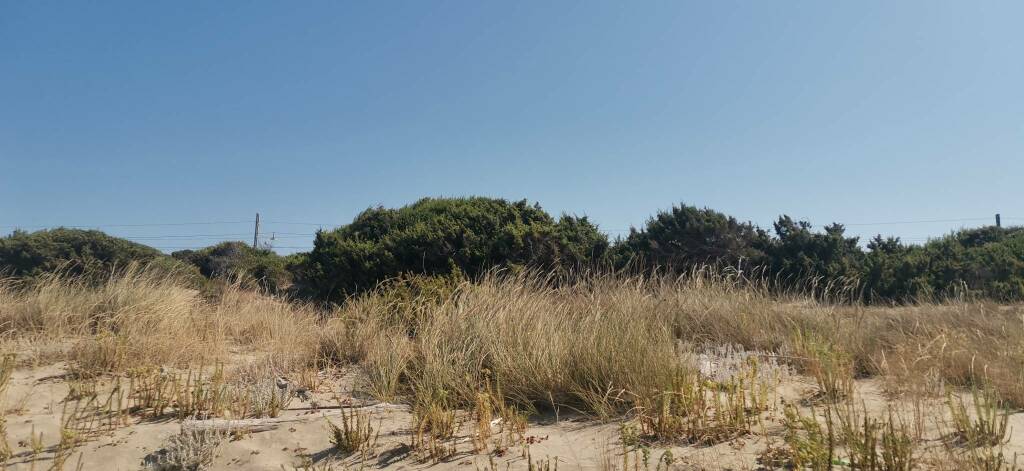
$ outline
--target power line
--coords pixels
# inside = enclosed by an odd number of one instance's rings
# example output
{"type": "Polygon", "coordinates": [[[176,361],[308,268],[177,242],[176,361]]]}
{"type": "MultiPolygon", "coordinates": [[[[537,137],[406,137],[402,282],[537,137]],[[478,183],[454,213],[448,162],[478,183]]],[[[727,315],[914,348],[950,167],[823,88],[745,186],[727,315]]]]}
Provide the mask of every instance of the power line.
{"type": "Polygon", "coordinates": [[[125,237],[129,240],[153,240],[176,239],[214,239],[219,238],[242,237],[248,236],[248,234],[242,233],[236,233],[232,234],[197,234],[191,235],[187,234],[183,235],[171,235],[149,236],[137,236],[125,237]]]}
{"type": "MultiPolygon", "coordinates": [[[[210,247],[208,246],[200,246],[192,245],[190,246],[150,246],[150,247],[163,250],[166,249],[202,249],[210,247]]],[[[313,248],[312,244],[307,246],[274,246],[273,249],[309,249],[313,248]]]]}
{"type": "Polygon", "coordinates": [[[311,237],[316,235],[316,233],[296,233],[290,232],[270,231],[276,234],[286,235],[305,236],[309,236],[311,237]]]}
{"type": "Polygon", "coordinates": [[[968,218],[946,219],[917,220],[901,221],[876,222],[868,223],[840,223],[845,226],[862,226],[885,225],[914,224],[923,223],[937,223],[954,222],[983,221],[993,220],[990,216],[983,218],[968,218]]]}
{"type": "Polygon", "coordinates": [[[272,224],[293,225],[297,225],[320,226],[334,226],[340,224],[330,223],[325,224],[323,223],[319,223],[297,222],[273,221],[264,221],[265,224],[272,224]]]}
{"type": "Polygon", "coordinates": [[[316,234],[310,234],[308,235],[285,235],[283,236],[279,235],[275,235],[271,237],[261,236],[261,238],[266,240],[281,239],[294,239],[312,237],[316,234]]]}
{"type": "MultiPolygon", "coordinates": [[[[0,225],[6,228],[40,228],[59,227],[85,229],[102,228],[200,226],[205,225],[252,224],[252,220],[230,220],[183,222],[115,224],[83,225],[69,226],[36,226],[0,225]]],[[[174,234],[124,237],[135,242],[160,241],[218,240],[224,242],[231,240],[239,240],[249,234],[243,233],[220,233],[216,234],[174,234]]],[[[843,224],[847,226],[870,226],[939,223],[990,221],[990,217],[978,218],[957,218],[870,222],[843,224]]],[[[258,240],[269,241],[284,239],[299,239],[309,237],[315,237],[317,233],[266,231],[275,233],[273,237],[269,239],[264,233],[258,236],[258,240]]],[[[265,224],[294,225],[326,227],[338,226],[338,224],[289,221],[261,221],[265,224]]],[[[624,229],[614,228],[612,229],[599,229],[604,232],[612,234],[631,232],[634,228],[624,229]]],[[[168,249],[187,249],[204,248],[200,246],[164,246],[155,248],[168,249]]],[[[912,241],[927,241],[933,237],[905,237],[901,240],[912,241]]],[[[282,249],[301,249],[310,248],[309,246],[276,246],[282,249]]],[[[1024,220],[1024,217],[1007,216],[1005,220],[1024,220]]]]}
{"type": "Polygon", "coordinates": [[[69,228],[86,229],[106,227],[147,227],[170,226],[210,225],[227,224],[249,224],[253,221],[211,221],[207,222],[189,222],[167,223],[128,224],[111,224],[89,225],[57,225],[35,226],[11,225],[0,225],[0,227],[41,229],[50,228],[69,228]]]}

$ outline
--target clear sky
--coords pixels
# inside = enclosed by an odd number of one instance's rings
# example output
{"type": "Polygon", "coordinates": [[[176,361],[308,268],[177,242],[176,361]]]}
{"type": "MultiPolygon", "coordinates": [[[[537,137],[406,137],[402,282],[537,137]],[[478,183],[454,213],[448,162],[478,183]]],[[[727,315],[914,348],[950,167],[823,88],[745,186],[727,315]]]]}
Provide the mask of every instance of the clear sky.
{"type": "Polygon", "coordinates": [[[284,253],[311,246],[313,229],[346,223],[369,205],[400,206],[424,196],[483,195],[537,201],[550,212],[586,215],[614,236],[676,202],[708,206],[767,227],[782,212],[821,225],[956,219],[948,222],[849,226],[852,234],[895,234],[914,241],[959,227],[985,224],[1000,211],[1006,224],[1024,221],[1024,2],[827,2],[815,1],[597,2],[338,2],[92,2],[2,1],[0,13],[0,231],[58,225],[89,226],[198,222],[223,224],[100,227],[169,250],[212,244],[221,238],[251,239],[251,219],[258,210],[284,253]]]}

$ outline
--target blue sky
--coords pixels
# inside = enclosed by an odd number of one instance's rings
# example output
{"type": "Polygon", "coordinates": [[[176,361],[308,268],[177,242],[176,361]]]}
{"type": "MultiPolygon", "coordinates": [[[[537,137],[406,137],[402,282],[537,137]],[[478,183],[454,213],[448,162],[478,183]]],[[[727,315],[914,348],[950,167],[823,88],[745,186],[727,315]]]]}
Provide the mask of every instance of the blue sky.
{"type": "Polygon", "coordinates": [[[913,241],[986,222],[1001,211],[1005,224],[1024,222],[1024,36],[1020,29],[1024,3],[1016,2],[436,2],[111,2],[2,2],[0,10],[0,231],[58,225],[90,226],[196,222],[225,224],[100,227],[112,233],[170,249],[201,246],[226,238],[251,239],[251,219],[258,210],[284,253],[309,247],[315,227],[344,224],[370,205],[400,206],[424,196],[482,195],[538,201],[550,212],[586,215],[614,236],[678,202],[711,207],[766,227],[781,213],[822,225],[957,219],[949,222],[848,226],[855,235],[894,234],[913,241]]]}

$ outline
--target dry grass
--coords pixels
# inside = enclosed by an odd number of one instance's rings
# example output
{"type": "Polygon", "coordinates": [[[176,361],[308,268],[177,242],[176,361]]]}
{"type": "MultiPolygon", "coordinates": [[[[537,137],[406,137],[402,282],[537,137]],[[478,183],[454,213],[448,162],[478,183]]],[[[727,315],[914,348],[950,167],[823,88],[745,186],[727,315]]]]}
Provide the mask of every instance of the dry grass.
{"type": "MultiPolygon", "coordinates": [[[[251,351],[273,353],[291,360],[309,361],[315,351],[317,338],[314,322],[317,317],[313,309],[244,290],[236,285],[227,285],[216,300],[206,299],[198,291],[186,288],[177,278],[131,265],[98,285],[54,275],[26,284],[12,280],[0,280],[0,333],[12,344],[29,337],[37,344],[58,343],[69,344],[72,372],[81,377],[124,372],[133,368],[156,366],[186,366],[213,362],[224,359],[230,347],[246,347],[251,351]]],[[[50,361],[59,356],[51,352],[50,361]]]]}
{"type": "MultiPolygon", "coordinates": [[[[357,366],[364,390],[380,400],[412,404],[415,416],[413,427],[422,455],[434,459],[449,455],[465,409],[475,449],[502,449],[491,423],[521,434],[524,413],[572,410],[603,419],[627,416],[638,420],[637,438],[710,444],[751,432],[751,414],[764,409],[772,387],[753,375],[737,379],[702,369],[702,354],[722,346],[734,346],[742,365],[760,361],[760,371],[792,368],[816,381],[820,410],[812,419],[790,410],[792,449],[802,463],[822,463],[834,449],[822,449],[822,439],[847,442],[864,451],[858,456],[898,469],[916,460],[901,418],[863,419],[847,411],[854,377],[881,377],[889,393],[940,397],[955,391],[985,390],[985,402],[1003,407],[1024,407],[1024,334],[1021,307],[966,301],[895,307],[876,307],[828,302],[796,293],[778,294],[763,283],[736,275],[698,271],[681,278],[643,278],[590,274],[558,284],[536,273],[492,274],[474,282],[460,282],[420,303],[392,295],[383,288],[328,311],[227,285],[214,298],[186,288],[173,278],[133,266],[97,285],[53,275],[29,285],[0,280],[0,337],[9,352],[37,344],[34,363],[67,359],[83,397],[95,397],[88,381],[116,374],[138,383],[124,385],[135,394],[152,387],[159,391],[142,410],[159,410],[171,396],[200,398],[181,413],[240,416],[274,416],[289,399],[273,388],[277,377],[314,378],[310,368],[357,366]],[[211,367],[231,359],[234,366],[224,370],[211,367]]],[[[958,427],[989,437],[1000,437],[1002,416],[991,416],[996,428],[958,427]]]]}
{"type": "MultiPolygon", "coordinates": [[[[0,411],[6,410],[6,394],[15,365],[15,357],[12,355],[5,355],[0,362],[0,411]]],[[[6,411],[0,415],[0,463],[6,462],[13,454],[8,441],[6,411]]]]}
{"type": "Polygon", "coordinates": [[[605,414],[627,409],[633,396],[650,394],[671,387],[674,378],[686,370],[667,319],[652,314],[656,300],[646,294],[640,284],[623,285],[619,290],[605,290],[599,287],[583,290],[546,288],[538,280],[522,277],[507,279],[489,278],[476,285],[466,285],[464,291],[436,308],[435,312],[417,324],[416,353],[407,372],[417,395],[435,396],[444,395],[455,406],[468,406],[474,402],[480,386],[492,381],[500,382],[506,397],[528,408],[565,406],[605,414]]]}
{"type": "Polygon", "coordinates": [[[459,284],[448,296],[429,303],[396,303],[385,293],[371,293],[329,313],[228,285],[213,300],[183,286],[172,277],[152,274],[141,267],[132,267],[95,286],[55,275],[26,286],[10,280],[0,282],[0,332],[10,345],[58,343],[69,345],[74,371],[83,376],[117,373],[144,366],[184,366],[221,361],[231,349],[268,356],[277,370],[291,370],[317,362],[359,363],[367,375],[369,391],[388,401],[413,390],[434,396],[443,390],[456,405],[472,405],[483,384],[499,381],[507,398],[529,407],[566,406],[606,415],[628,410],[636,398],[662,393],[694,366],[680,354],[705,345],[737,345],[749,351],[773,352],[818,380],[824,394],[842,397],[848,376],[892,376],[892,391],[922,390],[943,396],[942,386],[991,386],[1008,405],[1024,406],[1024,379],[1018,366],[1024,359],[1024,331],[1018,328],[1023,309],[980,302],[955,302],[890,308],[827,304],[799,295],[774,295],[761,284],[739,277],[698,272],[680,279],[586,276],[574,283],[552,286],[548,279],[530,273],[513,276],[493,274],[477,282],[459,284]]]}
{"type": "Polygon", "coordinates": [[[607,417],[628,410],[638,401],[672,389],[674,382],[695,368],[683,353],[709,345],[737,345],[749,351],[772,352],[818,381],[822,394],[835,401],[846,394],[850,376],[886,376],[893,392],[923,392],[943,396],[945,386],[968,388],[980,385],[993,389],[1009,406],[1024,406],[1024,331],[1018,328],[1023,309],[980,302],[954,302],[890,308],[829,304],[799,295],[775,295],[763,284],[737,276],[696,272],[687,277],[646,279],[611,276],[582,276],[577,282],[552,286],[549,279],[529,273],[512,276],[493,274],[475,283],[460,283],[445,297],[422,303],[397,302],[385,292],[371,293],[329,313],[228,285],[212,300],[168,277],[133,266],[96,286],[54,275],[26,286],[10,280],[0,282],[0,333],[9,345],[61,343],[70,347],[45,354],[50,361],[70,352],[73,372],[83,377],[150,367],[213,364],[225,358],[231,349],[264,355],[276,375],[324,362],[360,364],[370,392],[384,401],[410,394],[445,395],[454,406],[471,406],[481,388],[500,382],[505,398],[527,409],[569,407],[607,417]]]}

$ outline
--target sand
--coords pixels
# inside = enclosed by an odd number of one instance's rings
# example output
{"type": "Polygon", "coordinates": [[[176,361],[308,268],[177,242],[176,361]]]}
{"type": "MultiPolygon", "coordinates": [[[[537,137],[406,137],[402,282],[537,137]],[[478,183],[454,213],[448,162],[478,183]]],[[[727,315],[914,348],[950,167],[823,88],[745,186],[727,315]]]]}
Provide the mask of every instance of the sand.
{"type": "MultiPolygon", "coordinates": [[[[625,452],[619,436],[622,420],[603,422],[564,410],[531,419],[523,438],[500,454],[474,451],[470,436],[472,425],[465,422],[460,431],[456,454],[437,463],[413,452],[412,416],[408,405],[383,403],[368,404],[363,398],[340,393],[339,398],[370,414],[378,436],[374,450],[361,456],[338,456],[330,444],[326,421],[340,422],[341,408],[309,410],[309,404],[296,400],[274,420],[277,428],[240,435],[220,444],[210,470],[290,470],[305,463],[320,466],[314,469],[434,469],[527,469],[528,457],[536,464],[568,469],[621,469],[625,457],[632,469],[643,454],[637,451],[625,452]]],[[[15,455],[6,465],[10,470],[49,469],[53,466],[54,448],[59,440],[63,401],[69,390],[64,364],[16,369],[6,395],[8,441],[15,455]],[[42,433],[43,453],[33,455],[30,437],[32,433],[42,433]]],[[[779,447],[784,430],[780,422],[782,402],[800,403],[813,394],[814,384],[805,378],[793,377],[778,386],[773,401],[777,407],[763,415],[762,425],[755,427],[755,433],[711,446],[702,447],[660,444],[650,446],[650,469],[655,469],[658,459],[669,449],[675,458],[672,469],[759,469],[757,458],[769,444],[779,447]]],[[[94,435],[74,449],[64,469],[105,470],[137,470],[159,453],[169,438],[181,432],[180,420],[145,420],[132,416],[126,425],[94,435]]],[[[879,380],[859,380],[855,386],[857,399],[873,414],[885,414],[889,407],[910,407],[886,396],[879,380]]],[[[921,448],[936,453],[943,448],[940,430],[946,407],[941,397],[922,402],[927,432],[921,448]]],[[[352,374],[328,378],[313,396],[321,404],[335,403],[334,395],[351,388],[352,374]]],[[[1024,414],[1015,413],[1011,417],[1011,437],[1004,454],[1024,453],[1024,441],[1013,435],[1013,431],[1024,431],[1024,414]]],[[[500,423],[492,429],[498,434],[500,423]]]]}

